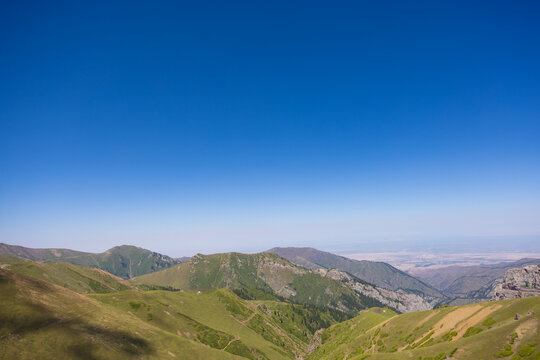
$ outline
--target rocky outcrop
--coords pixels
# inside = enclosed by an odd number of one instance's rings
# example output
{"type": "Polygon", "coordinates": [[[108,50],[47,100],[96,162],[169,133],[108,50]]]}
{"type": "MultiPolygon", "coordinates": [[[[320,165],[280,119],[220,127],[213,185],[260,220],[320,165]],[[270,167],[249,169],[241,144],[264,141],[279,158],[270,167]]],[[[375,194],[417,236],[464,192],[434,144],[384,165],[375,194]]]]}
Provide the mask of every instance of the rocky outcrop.
{"type": "Polygon", "coordinates": [[[540,296],[540,265],[530,265],[520,268],[509,269],[505,274],[503,282],[496,286],[493,297],[494,300],[510,299],[534,296],[540,296]]]}
{"type": "Polygon", "coordinates": [[[317,272],[323,276],[342,282],[357,293],[375,299],[384,304],[403,313],[408,312],[428,310],[432,309],[434,307],[420,296],[415,294],[407,293],[399,290],[395,291],[375,286],[371,284],[363,282],[347,273],[336,269],[318,269],[317,272]]]}
{"type": "Polygon", "coordinates": [[[308,355],[315,351],[322,343],[322,334],[324,331],[324,329],[318,329],[314,334],[307,349],[307,355],[308,355]]]}

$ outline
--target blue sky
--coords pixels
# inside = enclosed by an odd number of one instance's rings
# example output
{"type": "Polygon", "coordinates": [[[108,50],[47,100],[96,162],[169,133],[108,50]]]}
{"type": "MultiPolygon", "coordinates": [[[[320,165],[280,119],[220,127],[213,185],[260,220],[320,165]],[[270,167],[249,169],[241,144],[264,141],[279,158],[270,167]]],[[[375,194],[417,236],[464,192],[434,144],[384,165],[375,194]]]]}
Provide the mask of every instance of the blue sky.
{"type": "Polygon", "coordinates": [[[491,1],[487,2],[258,2],[57,2],[2,2],[0,12],[0,77],[0,241],[32,247],[64,247],[98,252],[118,244],[134,244],[176,256],[223,251],[256,251],[275,246],[298,245],[333,250],[372,248],[390,243],[399,249],[427,243],[509,240],[525,249],[540,243],[540,31],[538,2],[491,1]]]}

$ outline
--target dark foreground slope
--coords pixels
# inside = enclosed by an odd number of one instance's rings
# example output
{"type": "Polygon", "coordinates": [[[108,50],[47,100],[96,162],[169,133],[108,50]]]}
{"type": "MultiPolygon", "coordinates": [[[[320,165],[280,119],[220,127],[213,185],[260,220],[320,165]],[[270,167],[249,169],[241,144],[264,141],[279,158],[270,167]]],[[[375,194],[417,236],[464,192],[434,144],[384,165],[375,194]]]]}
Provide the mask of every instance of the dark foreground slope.
{"type": "Polygon", "coordinates": [[[274,301],[247,301],[241,299],[229,290],[214,290],[201,293],[194,292],[150,291],[129,290],[108,294],[83,295],[41,280],[0,268],[0,359],[131,359],[135,358],[156,359],[291,359],[305,356],[313,334],[317,329],[331,325],[334,321],[330,316],[311,308],[274,301]]]}
{"type": "Polygon", "coordinates": [[[305,248],[287,247],[285,248],[274,248],[267,251],[277,254],[298,265],[313,269],[323,268],[330,269],[335,268],[353,275],[358,278],[375,285],[396,291],[401,290],[408,292],[419,294],[435,303],[446,297],[441,292],[414,277],[403,272],[387,263],[368,261],[364,260],[360,261],[351,259],[330,253],[311,248],[305,248]]]}
{"type": "Polygon", "coordinates": [[[311,360],[320,359],[346,359],[350,360],[361,359],[421,359],[425,360],[462,359],[540,359],[540,336],[539,331],[540,297],[532,298],[497,301],[397,315],[389,310],[379,309],[371,309],[363,312],[357,317],[326,329],[322,334],[322,344],[307,358],[311,360]]]}
{"type": "Polygon", "coordinates": [[[0,253],[25,259],[43,262],[66,262],[77,265],[98,268],[120,277],[126,279],[167,268],[181,262],[181,260],[172,258],[152,251],[133,246],[126,245],[114,247],[102,253],[88,253],[65,249],[35,249],[18,246],[9,245],[1,243],[0,246],[0,253]]]}
{"type": "Polygon", "coordinates": [[[180,357],[193,359],[234,358],[231,354],[221,352],[160,329],[149,322],[142,321],[126,312],[119,311],[96,300],[61,287],[0,268],[0,358],[9,359],[127,359],[136,357],[153,358],[168,358],[170,352],[180,357]]]}

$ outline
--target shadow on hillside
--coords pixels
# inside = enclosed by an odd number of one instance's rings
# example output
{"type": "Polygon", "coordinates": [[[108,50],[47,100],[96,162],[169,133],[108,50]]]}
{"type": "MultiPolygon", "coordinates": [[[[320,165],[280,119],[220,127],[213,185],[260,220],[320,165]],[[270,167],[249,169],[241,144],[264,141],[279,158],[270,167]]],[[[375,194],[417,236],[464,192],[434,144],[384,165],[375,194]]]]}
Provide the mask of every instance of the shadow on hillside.
{"type": "MultiPolygon", "coordinates": [[[[156,352],[151,345],[144,339],[123,331],[104,328],[79,319],[68,319],[57,316],[44,305],[27,302],[20,302],[14,307],[15,313],[11,312],[9,308],[0,309],[0,342],[9,341],[16,349],[18,341],[28,335],[42,331],[53,330],[50,335],[55,337],[54,344],[66,342],[67,348],[59,344],[58,352],[62,347],[69,352],[68,357],[83,360],[93,360],[103,357],[95,355],[102,349],[108,349],[122,352],[127,357],[146,355],[151,355],[156,352]]],[[[48,344],[45,339],[44,344],[48,344]]]]}
{"type": "Polygon", "coordinates": [[[117,348],[130,357],[144,355],[152,355],[155,351],[147,341],[139,337],[133,336],[126,332],[107,329],[91,325],[79,323],[80,324],[72,324],[71,328],[76,329],[79,333],[90,336],[95,341],[76,344],[69,347],[69,351],[71,351],[74,357],[83,360],[89,360],[98,359],[93,354],[99,349],[97,348],[104,346],[117,348]]]}

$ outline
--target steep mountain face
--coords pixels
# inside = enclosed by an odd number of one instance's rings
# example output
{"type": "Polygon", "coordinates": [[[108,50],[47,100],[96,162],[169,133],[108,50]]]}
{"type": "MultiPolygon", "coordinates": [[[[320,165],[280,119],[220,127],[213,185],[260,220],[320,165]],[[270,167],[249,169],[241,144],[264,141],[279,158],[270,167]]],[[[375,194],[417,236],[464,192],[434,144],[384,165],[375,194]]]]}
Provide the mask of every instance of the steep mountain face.
{"type": "Polygon", "coordinates": [[[164,269],[181,262],[181,259],[174,259],[167,256],[134,246],[118,246],[110,249],[105,252],[96,254],[80,252],[66,249],[34,249],[4,244],[0,244],[0,253],[25,259],[44,262],[66,262],[77,265],[98,268],[125,279],[164,269]]]}
{"type": "Polygon", "coordinates": [[[360,279],[377,286],[396,291],[400,290],[409,293],[414,293],[421,296],[431,303],[436,303],[445,298],[443,294],[432,287],[384,262],[360,261],[350,259],[330,253],[321,251],[311,248],[302,248],[289,247],[285,248],[274,248],[267,251],[277,254],[298,265],[313,269],[337,269],[348,273],[360,279]]]}
{"type": "Polygon", "coordinates": [[[540,259],[522,259],[515,262],[505,262],[491,265],[469,266],[452,266],[436,269],[429,269],[419,272],[415,272],[415,275],[429,284],[440,290],[448,297],[456,299],[453,303],[467,301],[471,302],[482,301],[486,301],[492,298],[495,287],[502,282],[505,273],[508,269],[520,267],[527,265],[540,264],[540,259]]]}
{"type": "Polygon", "coordinates": [[[142,276],[133,280],[140,283],[173,287],[192,290],[214,288],[228,288],[233,289],[246,298],[282,298],[296,303],[307,304],[323,308],[329,308],[352,316],[359,310],[372,306],[389,306],[401,311],[412,311],[429,308],[429,304],[416,295],[398,293],[376,287],[341,271],[311,270],[298,266],[275,254],[269,253],[249,254],[227,253],[211,255],[196,255],[188,261],[165,270],[142,276]]]}
{"type": "Polygon", "coordinates": [[[455,359],[540,359],[540,349],[538,345],[540,325],[538,315],[540,311],[540,298],[526,298],[495,302],[490,302],[454,307],[448,307],[426,311],[398,315],[387,309],[374,308],[363,311],[355,318],[332,326],[321,333],[317,342],[307,360],[334,359],[362,360],[367,358],[385,360],[408,359],[428,359],[432,360],[455,359]]]}
{"type": "Polygon", "coordinates": [[[345,272],[334,269],[318,269],[316,270],[321,276],[330,278],[334,280],[339,281],[357,293],[374,299],[381,303],[402,313],[406,312],[428,310],[433,307],[420,296],[415,294],[406,293],[402,291],[394,291],[379,287],[373,285],[362,281],[345,272]]]}
{"type": "Polygon", "coordinates": [[[531,265],[520,268],[506,270],[503,282],[495,287],[493,298],[496,300],[510,299],[534,296],[540,296],[540,265],[531,265]]]}

